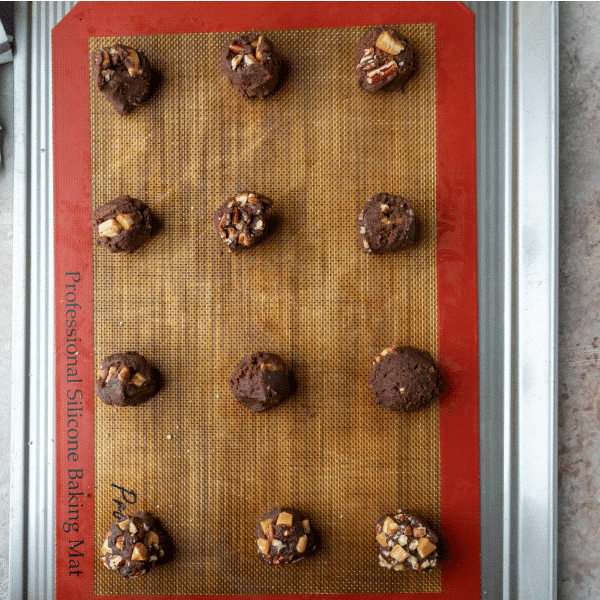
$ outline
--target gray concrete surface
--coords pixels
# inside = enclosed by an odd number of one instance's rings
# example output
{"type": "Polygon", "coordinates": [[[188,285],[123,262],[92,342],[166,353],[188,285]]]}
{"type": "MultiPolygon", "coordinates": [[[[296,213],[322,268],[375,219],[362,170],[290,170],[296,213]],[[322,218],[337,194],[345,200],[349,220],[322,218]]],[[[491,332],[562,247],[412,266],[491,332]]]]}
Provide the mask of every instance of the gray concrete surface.
{"type": "MultiPolygon", "coordinates": [[[[0,365],[2,365],[3,381],[9,382],[11,373],[11,330],[12,222],[13,200],[12,194],[14,165],[13,160],[14,135],[13,122],[13,63],[0,64],[0,125],[2,129],[0,136],[3,158],[0,164],[0,365]]],[[[0,421],[0,599],[8,598],[8,543],[9,483],[10,429],[10,408],[11,390],[10,385],[0,385],[0,413],[4,416],[0,421]]],[[[7,2],[0,2],[0,19],[8,34],[13,35],[12,6],[7,2]]]]}
{"type": "Polygon", "coordinates": [[[558,590],[560,600],[600,599],[600,546],[596,543],[600,528],[600,472],[597,467],[600,454],[600,374],[598,361],[600,354],[600,69],[600,3],[561,3],[559,8],[560,26],[560,163],[559,308],[559,461],[558,532],[560,542],[558,550],[558,590]]]}

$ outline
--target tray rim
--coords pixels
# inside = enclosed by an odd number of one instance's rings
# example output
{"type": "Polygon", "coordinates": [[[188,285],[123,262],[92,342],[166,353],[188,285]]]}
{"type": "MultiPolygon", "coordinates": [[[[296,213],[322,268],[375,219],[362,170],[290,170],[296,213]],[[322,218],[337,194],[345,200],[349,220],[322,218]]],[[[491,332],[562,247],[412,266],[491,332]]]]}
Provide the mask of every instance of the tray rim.
{"type": "Polygon", "coordinates": [[[552,2],[465,3],[476,14],[477,144],[478,172],[478,234],[480,341],[480,448],[490,448],[481,452],[482,595],[492,598],[556,598],[557,534],[557,504],[558,222],[558,3],[552,2]]]}
{"type": "MultiPolygon", "coordinates": [[[[557,49],[558,9],[555,3],[472,3],[467,4],[476,15],[477,99],[479,311],[480,317],[480,447],[491,451],[481,453],[482,555],[482,594],[492,598],[525,597],[539,600],[555,597],[556,532],[546,537],[533,553],[524,530],[535,516],[541,531],[553,531],[556,520],[556,417],[557,177],[557,49]],[[529,426],[544,422],[538,460],[529,462],[522,449],[531,449],[529,426]],[[482,104],[485,98],[498,108],[497,114],[486,119],[482,104]],[[528,114],[526,101],[536,94],[536,115],[528,114]],[[498,462],[488,460],[491,454],[502,457],[498,478],[498,462]],[[490,426],[500,412],[502,428],[490,426]],[[498,532],[503,544],[489,544],[498,532]],[[516,517],[516,530],[504,524],[516,517]],[[535,469],[540,463],[546,467],[541,473],[535,469]]],[[[52,178],[50,78],[50,30],[75,3],[17,3],[15,20],[22,51],[15,56],[15,71],[27,74],[15,83],[15,205],[26,208],[14,216],[13,345],[9,597],[54,597],[54,486],[54,430],[52,178]],[[38,152],[41,143],[47,152],[38,152]]]]}

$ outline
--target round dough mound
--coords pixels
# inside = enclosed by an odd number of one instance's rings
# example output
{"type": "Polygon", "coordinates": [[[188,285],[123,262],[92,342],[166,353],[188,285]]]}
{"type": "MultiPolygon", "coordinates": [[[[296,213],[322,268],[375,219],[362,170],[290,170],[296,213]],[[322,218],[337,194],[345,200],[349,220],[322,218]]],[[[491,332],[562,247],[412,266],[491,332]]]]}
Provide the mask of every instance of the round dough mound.
{"type": "Polygon", "coordinates": [[[102,92],[111,103],[119,114],[126,114],[146,99],[150,92],[152,72],[148,59],[142,52],[121,44],[115,44],[108,47],[103,47],[94,53],[92,61],[93,74],[97,89],[102,92]]]}
{"type": "Polygon", "coordinates": [[[407,248],[415,244],[416,236],[416,225],[413,211],[410,202],[402,197],[384,193],[374,194],[370,200],[365,203],[357,218],[357,237],[360,248],[364,253],[377,254],[396,251],[407,248]]]}
{"type": "Polygon", "coordinates": [[[253,247],[259,243],[268,235],[271,216],[272,200],[253,192],[243,192],[232,198],[228,199],[214,214],[214,224],[221,239],[232,253],[242,249],[253,247]]]}
{"type": "Polygon", "coordinates": [[[166,535],[152,515],[146,512],[137,511],[133,516],[129,516],[113,524],[106,535],[101,551],[103,564],[109,569],[126,578],[136,578],[147,573],[152,565],[165,557],[164,545],[166,540],[166,535]]]}
{"type": "Polygon", "coordinates": [[[155,395],[157,386],[156,372],[147,362],[144,357],[136,352],[128,352],[109,356],[104,359],[97,373],[96,386],[95,391],[99,398],[107,404],[118,406],[134,406],[146,401],[155,395]]]}
{"type": "Polygon", "coordinates": [[[256,529],[256,540],[258,556],[264,562],[270,565],[284,565],[299,561],[314,551],[316,547],[315,535],[308,520],[297,510],[286,508],[273,508],[262,517],[256,529]]]}
{"type": "Polygon", "coordinates": [[[436,566],[438,559],[438,538],[427,523],[417,516],[400,510],[397,515],[384,515],[379,518],[375,528],[376,538],[379,549],[379,566],[397,571],[410,570],[421,572],[428,572],[436,566]]]}
{"type": "Polygon", "coordinates": [[[282,63],[281,59],[275,50],[272,43],[265,37],[252,32],[232,39],[223,46],[221,54],[221,69],[229,82],[244,99],[255,97],[264,98],[273,91],[277,84],[282,63]]]}
{"type": "Polygon", "coordinates": [[[388,410],[398,412],[412,412],[425,406],[441,395],[444,390],[443,376],[429,353],[409,347],[390,347],[385,349],[376,357],[372,367],[369,379],[369,384],[375,402],[388,410]]]}
{"type": "Polygon", "coordinates": [[[413,49],[407,40],[394,29],[383,27],[377,27],[371,31],[360,40],[357,46],[354,62],[359,85],[365,90],[373,92],[383,89],[402,93],[407,82],[416,70],[416,59],[413,49]]]}
{"type": "Polygon", "coordinates": [[[232,393],[237,401],[252,412],[258,413],[266,411],[274,407],[291,394],[292,390],[291,379],[287,366],[281,358],[275,354],[263,352],[257,352],[245,356],[234,369],[228,380],[228,384],[232,393]]]}
{"type": "Polygon", "coordinates": [[[100,207],[95,211],[92,223],[98,235],[98,244],[112,253],[120,253],[129,254],[138,248],[150,238],[152,229],[150,210],[146,204],[125,194],[100,207]]]}

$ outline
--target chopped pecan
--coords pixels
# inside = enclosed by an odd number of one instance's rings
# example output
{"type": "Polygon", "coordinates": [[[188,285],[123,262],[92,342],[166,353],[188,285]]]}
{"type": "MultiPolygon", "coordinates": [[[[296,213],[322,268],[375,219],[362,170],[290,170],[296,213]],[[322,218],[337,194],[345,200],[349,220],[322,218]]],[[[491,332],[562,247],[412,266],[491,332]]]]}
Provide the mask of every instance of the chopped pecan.
{"type": "Polygon", "coordinates": [[[367,81],[370,85],[378,82],[384,79],[399,68],[395,60],[391,60],[387,63],[386,63],[380,67],[372,70],[367,73],[367,81]]]}
{"type": "Polygon", "coordinates": [[[389,31],[383,31],[379,36],[376,41],[375,45],[381,50],[386,53],[394,56],[400,54],[405,48],[404,44],[400,41],[395,38],[389,31]]]}

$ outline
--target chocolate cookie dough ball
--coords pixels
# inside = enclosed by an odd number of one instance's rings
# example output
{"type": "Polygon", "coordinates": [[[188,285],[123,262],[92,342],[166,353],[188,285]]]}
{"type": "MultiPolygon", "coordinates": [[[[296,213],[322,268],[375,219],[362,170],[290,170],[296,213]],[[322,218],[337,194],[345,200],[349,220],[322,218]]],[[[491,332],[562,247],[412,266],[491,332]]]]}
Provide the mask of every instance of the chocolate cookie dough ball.
{"type": "Polygon", "coordinates": [[[314,533],[311,529],[309,520],[296,510],[287,508],[274,508],[263,516],[256,530],[256,540],[258,556],[264,562],[271,565],[284,565],[299,561],[315,550],[316,544],[314,533]]]}
{"type": "Polygon", "coordinates": [[[259,194],[252,192],[243,192],[229,199],[215,212],[214,223],[220,238],[232,253],[242,249],[253,247],[262,241],[268,234],[271,217],[271,200],[259,194]]]}
{"type": "Polygon", "coordinates": [[[388,410],[398,412],[411,412],[422,408],[440,396],[444,390],[444,381],[441,373],[429,353],[409,347],[387,347],[376,357],[372,367],[369,379],[369,385],[375,402],[388,410]]]}
{"type": "Polygon", "coordinates": [[[270,41],[262,35],[258,35],[253,32],[237,37],[226,43],[221,52],[221,69],[229,82],[244,99],[255,97],[264,98],[273,91],[278,81],[281,64],[281,60],[270,41]]]}
{"type": "Polygon", "coordinates": [[[234,369],[228,380],[228,384],[232,393],[237,401],[252,412],[258,413],[266,411],[277,405],[292,393],[292,382],[287,366],[281,358],[275,354],[263,352],[257,352],[245,356],[234,369]]]}
{"type": "Polygon", "coordinates": [[[98,244],[105,248],[112,253],[119,253],[130,254],[150,238],[152,227],[150,210],[146,204],[125,194],[100,207],[95,211],[92,223],[98,234],[98,244]]]}
{"type": "Polygon", "coordinates": [[[359,213],[357,220],[357,235],[359,246],[363,252],[377,254],[405,249],[415,244],[416,236],[416,226],[414,214],[410,202],[402,197],[384,193],[374,195],[363,207],[359,213]]]}
{"type": "Polygon", "coordinates": [[[106,567],[124,577],[129,578],[136,578],[147,573],[154,563],[165,557],[164,545],[166,540],[166,535],[154,517],[147,512],[137,511],[135,514],[113,524],[106,535],[101,551],[102,561],[106,567]]]}
{"type": "Polygon", "coordinates": [[[93,74],[97,89],[102,92],[113,105],[118,113],[124,115],[140,104],[148,96],[150,91],[152,71],[148,60],[142,52],[121,44],[115,44],[98,50],[93,54],[93,74]]]}
{"type": "Polygon", "coordinates": [[[416,58],[413,50],[408,41],[394,29],[383,27],[378,27],[372,30],[359,41],[355,55],[355,70],[359,84],[363,89],[373,92],[383,89],[388,90],[396,90],[402,93],[407,82],[416,70],[416,58]]]}
{"type": "Polygon", "coordinates": [[[418,517],[400,510],[395,516],[383,515],[377,522],[375,529],[377,542],[379,546],[379,563],[382,567],[398,571],[405,570],[412,570],[420,572],[428,572],[436,566],[438,558],[437,548],[438,544],[438,538],[428,525],[418,517]]]}
{"type": "Polygon", "coordinates": [[[104,403],[121,407],[128,406],[134,406],[144,402],[156,394],[157,388],[157,373],[147,362],[144,357],[136,352],[128,352],[120,354],[113,354],[104,359],[97,373],[95,392],[104,403]]]}

